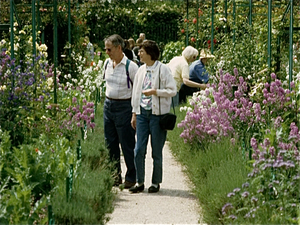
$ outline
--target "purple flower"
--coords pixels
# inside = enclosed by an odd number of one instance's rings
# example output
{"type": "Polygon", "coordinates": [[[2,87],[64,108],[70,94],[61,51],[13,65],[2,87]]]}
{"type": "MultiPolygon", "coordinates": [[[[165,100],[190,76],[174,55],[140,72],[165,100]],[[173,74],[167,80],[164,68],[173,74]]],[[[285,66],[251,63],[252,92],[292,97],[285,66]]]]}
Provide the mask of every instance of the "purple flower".
{"type": "Polygon", "coordinates": [[[243,192],[241,196],[245,198],[249,196],[249,192],[245,191],[244,194],[243,192]]]}
{"type": "Polygon", "coordinates": [[[73,97],[72,102],[73,103],[75,103],[73,104],[77,103],[77,98],[75,97],[73,97]]]}
{"type": "Polygon", "coordinates": [[[227,194],[227,198],[228,196],[229,198],[236,195],[234,194],[236,193],[230,192],[231,193],[227,194]]]}
{"type": "Polygon", "coordinates": [[[256,139],[252,137],[250,141],[250,143],[253,149],[256,150],[258,148],[258,144],[256,139]]]}
{"type": "Polygon", "coordinates": [[[295,88],[295,83],[292,81],[290,84],[290,86],[291,88],[295,88]]]}
{"type": "Polygon", "coordinates": [[[271,73],[271,77],[274,81],[276,78],[276,77],[275,73],[271,73]]]}
{"type": "Polygon", "coordinates": [[[233,220],[237,219],[237,216],[233,215],[230,215],[229,218],[233,220]]]}
{"type": "Polygon", "coordinates": [[[270,145],[270,141],[269,138],[265,138],[264,143],[263,143],[265,147],[268,147],[270,145]]]}
{"type": "Polygon", "coordinates": [[[274,146],[272,146],[269,148],[269,152],[271,156],[275,156],[275,150],[274,146]]]}
{"type": "Polygon", "coordinates": [[[249,187],[249,183],[247,182],[243,184],[242,187],[243,188],[248,188],[249,187]]]}
{"type": "Polygon", "coordinates": [[[235,193],[238,193],[241,189],[240,188],[236,188],[232,191],[235,193]]]}
{"type": "Polygon", "coordinates": [[[251,199],[252,202],[257,202],[258,200],[259,199],[253,196],[251,199]]]}
{"type": "Polygon", "coordinates": [[[238,75],[238,70],[239,69],[235,68],[233,70],[235,76],[237,77],[238,75]]]}
{"type": "Polygon", "coordinates": [[[257,189],[257,193],[263,193],[264,190],[263,189],[259,189],[258,191],[257,189]]]}
{"type": "Polygon", "coordinates": [[[44,96],[42,95],[40,96],[39,97],[39,101],[43,101],[44,100],[44,96]]]}
{"type": "Polygon", "coordinates": [[[228,211],[229,209],[233,208],[232,204],[230,203],[226,203],[222,208],[222,214],[225,215],[228,211]]]}

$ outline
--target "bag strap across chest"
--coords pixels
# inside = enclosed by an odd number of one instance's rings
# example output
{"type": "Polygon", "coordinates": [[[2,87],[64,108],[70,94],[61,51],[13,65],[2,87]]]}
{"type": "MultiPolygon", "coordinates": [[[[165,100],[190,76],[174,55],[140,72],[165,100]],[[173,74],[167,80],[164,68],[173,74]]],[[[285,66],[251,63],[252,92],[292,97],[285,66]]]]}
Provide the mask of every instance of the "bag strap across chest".
{"type": "MultiPolygon", "coordinates": [[[[133,85],[133,83],[129,75],[129,67],[130,61],[128,58],[126,61],[126,66],[125,66],[127,78],[127,85],[129,89],[130,87],[130,82],[132,87],[133,85]]],[[[105,69],[104,72],[103,77],[103,81],[105,78],[105,72],[107,68],[109,61],[108,59],[107,61],[104,68],[105,69]]]]}

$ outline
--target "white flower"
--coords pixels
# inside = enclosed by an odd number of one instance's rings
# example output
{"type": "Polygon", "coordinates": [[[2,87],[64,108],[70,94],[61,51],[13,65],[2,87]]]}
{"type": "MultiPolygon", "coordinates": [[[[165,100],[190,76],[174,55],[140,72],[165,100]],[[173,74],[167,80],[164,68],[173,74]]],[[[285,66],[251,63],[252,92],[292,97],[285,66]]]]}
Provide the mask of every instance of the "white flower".
{"type": "Polygon", "coordinates": [[[17,44],[14,44],[14,50],[17,51],[18,51],[19,43],[15,43],[17,44]]]}
{"type": "Polygon", "coordinates": [[[47,46],[45,44],[41,44],[39,47],[39,50],[42,51],[47,51],[47,46]]]}
{"type": "Polygon", "coordinates": [[[53,83],[53,78],[51,77],[47,79],[47,82],[48,88],[51,88],[51,86],[53,83]]]}
{"type": "Polygon", "coordinates": [[[28,40],[28,45],[29,43],[32,47],[32,36],[30,36],[28,40]]]}
{"type": "Polygon", "coordinates": [[[23,30],[22,30],[18,32],[20,33],[18,34],[24,34],[25,36],[26,32],[23,30]]]}
{"type": "Polygon", "coordinates": [[[4,86],[0,86],[0,91],[5,91],[6,89],[6,85],[2,85],[4,86]]]}
{"type": "Polygon", "coordinates": [[[72,79],[70,78],[72,77],[71,74],[68,74],[68,78],[72,79]]]}
{"type": "Polygon", "coordinates": [[[0,43],[0,45],[2,45],[6,44],[6,42],[3,38],[0,43]]]}

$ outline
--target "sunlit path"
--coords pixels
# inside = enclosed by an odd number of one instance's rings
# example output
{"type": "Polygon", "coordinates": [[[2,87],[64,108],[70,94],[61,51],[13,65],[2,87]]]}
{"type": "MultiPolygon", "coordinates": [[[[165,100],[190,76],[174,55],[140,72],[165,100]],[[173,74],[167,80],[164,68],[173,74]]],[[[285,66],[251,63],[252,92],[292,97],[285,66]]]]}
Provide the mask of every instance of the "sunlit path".
{"type": "MultiPolygon", "coordinates": [[[[199,223],[201,213],[196,197],[192,194],[189,188],[189,184],[186,177],[182,171],[181,165],[175,161],[169,149],[167,141],[163,151],[164,152],[163,165],[164,166],[163,181],[160,191],[154,194],[149,194],[146,189],[151,185],[152,160],[150,152],[150,147],[148,144],[148,153],[146,159],[145,184],[145,188],[144,192],[136,194],[132,194],[127,190],[120,191],[115,202],[115,209],[108,224],[195,224],[199,223]]],[[[122,160],[123,179],[124,177],[125,166],[123,159],[122,160]]]]}

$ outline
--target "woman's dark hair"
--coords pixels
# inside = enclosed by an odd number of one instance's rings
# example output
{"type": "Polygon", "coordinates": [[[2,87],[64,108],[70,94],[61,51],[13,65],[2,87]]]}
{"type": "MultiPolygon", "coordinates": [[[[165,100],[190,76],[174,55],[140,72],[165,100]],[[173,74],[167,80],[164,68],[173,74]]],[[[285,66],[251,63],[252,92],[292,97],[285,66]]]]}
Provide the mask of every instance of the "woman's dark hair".
{"type": "Polygon", "coordinates": [[[159,48],[156,42],[151,40],[146,40],[140,45],[140,49],[144,48],[143,49],[147,52],[146,53],[151,56],[151,60],[155,60],[154,61],[159,59],[160,51],[159,53],[159,48]]]}

